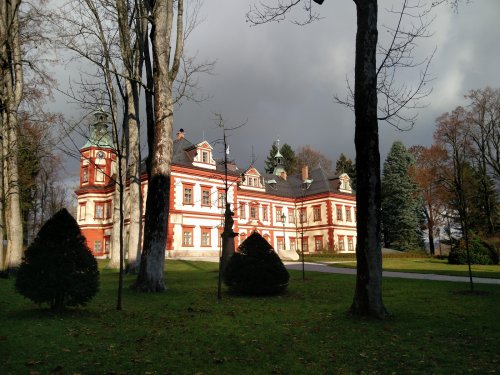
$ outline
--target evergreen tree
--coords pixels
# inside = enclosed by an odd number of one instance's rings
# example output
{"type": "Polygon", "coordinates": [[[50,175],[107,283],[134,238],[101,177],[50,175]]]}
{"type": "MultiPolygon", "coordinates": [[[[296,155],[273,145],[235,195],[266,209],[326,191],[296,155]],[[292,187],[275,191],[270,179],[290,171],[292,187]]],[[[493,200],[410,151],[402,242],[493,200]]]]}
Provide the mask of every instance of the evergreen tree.
{"type": "Polygon", "coordinates": [[[258,232],[254,232],[241,244],[238,250],[231,258],[227,267],[224,279],[225,284],[231,289],[237,292],[247,294],[275,294],[284,292],[288,285],[289,279],[289,273],[279,257],[272,247],[258,232]]]}
{"type": "Polygon", "coordinates": [[[382,183],[382,217],[383,231],[385,246],[400,250],[407,250],[414,249],[420,246],[421,240],[420,229],[421,217],[420,204],[418,192],[416,185],[410,176],[409,169],[415,163],[414,158],[411,154],[399,140],[393,143],[384,165],[382,183]]]}
{"type": "Polygon", "coordinates": [[[89,302],[98,291],[99,281],[99,273],[96,260],[89,249],[77,223],[66,209],[62,209],[44,224],[33,242],[26,251],[18,272],[15,286],[17,291],[24,296],[39,304],[46,303],[53,309],[61,309],[67,306],[73,306],[84,305],[89,302]]]}
{"type": "Polygon", "coordinates": [[[336,167],[335,172],[338,175],[345,173],[351,178],[350,183],[353,189],[356,189],[356,167],[352,160],[348,158],[342,153],[341,153],[336,163],[336,167]]]}
{"type": "MultiPolygon", "coordinates": [[[[294,151],[291,146],[286,143],[281,146],[279,150],[283,158],[284,167],[288,175],[297,173],[297,159],[294,151]]],[[[278,151],[278,148],[275,141],[271,148],[268,156],[265,162],[265,169],[266,173],[273,173],[275,166],[275,156],[278,151]]]]}

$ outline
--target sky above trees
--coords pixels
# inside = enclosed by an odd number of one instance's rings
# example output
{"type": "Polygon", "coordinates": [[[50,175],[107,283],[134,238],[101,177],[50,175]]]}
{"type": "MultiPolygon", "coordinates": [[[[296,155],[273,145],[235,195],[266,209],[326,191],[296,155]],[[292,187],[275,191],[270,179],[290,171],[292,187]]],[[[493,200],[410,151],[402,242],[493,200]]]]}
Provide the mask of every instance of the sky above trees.
{"type": "MultiPolygon", "coordinates": [[[[199,60],[217,60],[213,75],[199,76],[199,86],[210,99],[199,104],[185,103],[175,113],[174,129],[185,128],[187,139],[195,143],[205,138],[210,142],[220,138],[220,132],[214,120],[214,113],[222,113],[228,125],[240,123],[248,119],[248,123],[233,134],[229,139],[231,154],[242,168],[248,167],[254,154],[256,158],[255,166],[263,171],[265,159],[272,144],[277,138],[296,149],[304,145],[310,145],[335,162],[341,152],[354,160],[354,113],[333,101],[334,95],[345,96],[347,90],[346,77],[353,85],[356,20],[354,3],[350,0],[328,1],[316,8],[322,19],[307,26],[297,26],[286,20],[280,23],[251,27],[245,20],[245,15],[253,1],[216,0],[204,3],[200,11],[203,22],[192,33],[185,47],[189,55],[196,55],[199,60]]],[[[457,12],[445,5],[435,10],[435,19],[431,27],[432,36],[422,41],[416,51],[416,60],[423,59],[437,49],[431,68],[433,91],[425,101],[429,105],[419,110],[417,122],[411,131],[401,132],[389,125],[380,123],[382,161],[394,140],[399,139],[408,147],[415,144],[430,146],[437,116],[466,102],[463,96],[471,89],[500,86],[500,74],[497,69],[500,56],[496,40],[500,30],[497,17],[500,12],[500,3],[496,0],[481,0],[467,4],[463,1],[457,12]]],[[[386,11],[393,2],[381,0],[379,4],[379,25],[391,25],[393,21],[386,11]]],[[[62,84],[66,83],[72,67],[67,65],[64,69],[55,66],[56,76],[62,84]]],[[[58,95],[50,109],[55,111],[67,111],[67,99],[58,95]]],[[[73,168],[66,169],[76,179],[77,163],[73,168]]],[[[404,78],[417,80],[418,71],[404,78]]],[[[385,41],[384,31],[379,28],[380,40],[385,41]]],[[[77,112],[73,111],[67,115],[78,117],[77,112]]],[[[300,8],[294,12],[300,18],[300,8]]],[[[222,156],[222,149],[216,149],[222,156]]]]}

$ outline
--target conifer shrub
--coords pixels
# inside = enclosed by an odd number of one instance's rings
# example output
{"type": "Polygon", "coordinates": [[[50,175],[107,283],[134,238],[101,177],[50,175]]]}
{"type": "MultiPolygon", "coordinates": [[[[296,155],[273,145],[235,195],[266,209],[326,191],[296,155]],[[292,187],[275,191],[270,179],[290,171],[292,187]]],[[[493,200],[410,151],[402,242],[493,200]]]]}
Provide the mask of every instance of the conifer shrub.
{"type": "MultiPolygon", "coordinates": [[[[471,233],[469,236],[469,251],[471,264],[483,264],[481,265],[495,264],[499,264],[499,258],[497,252],[489,245],[478,236],[471,233]]],[[[462,239],[454,246],[453,246],[448,257],[448,263],[453,264],[467,264],[467,250],[465,245],[465,241],[462,239]]]]}
{"type": "Polygon", "coordinates": [[[99,285],[99,273],[96,260],[86,244],[86,239],[82,234],[76,221],[65,208],[58,212],[44,224],[33,241],[27,249],[25,253],[17,275],[15,286],[17,291],[37,304],[48,304],[51,309],[62,309],[68,306],[82,306],[88,303],[98,291],[99,285]]]}
{"type": "Polygon", "coordinates": [[[284,292],[288,286],[289,274],[278,255],[274,252],[272,246],[258,233],[254,231],[240,246],[230,259],[224,277],[224,282],[233,291],[244,294],[260,295],[267,294],[278,294],[284,292]]]}

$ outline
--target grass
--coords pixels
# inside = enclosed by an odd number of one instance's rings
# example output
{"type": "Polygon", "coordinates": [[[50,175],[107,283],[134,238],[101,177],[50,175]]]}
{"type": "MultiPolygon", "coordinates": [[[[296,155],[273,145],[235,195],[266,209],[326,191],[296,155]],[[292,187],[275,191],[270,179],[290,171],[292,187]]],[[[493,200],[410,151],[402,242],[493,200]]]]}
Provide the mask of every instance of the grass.
{"type": "MultiPolygon", "coordinates": [[[[456,265],[448,264],[449,261],[435,258],[383,258],[382,265],[384,271],[395,271],[419,273],[427,273],[458,276],[468,276],[468,265],[456,265]]],[[[473,277],[496,278],[500,278],[500,265],[471,265],[473,277]]],[[[331,266],[350,268],[356,268],[356,262],[355,258],[351,259],[339,258],[321,258],[312,256],[305,259],[308,261],[319,262],[335,262],[331,266]]]]}
{"type": "MultiPolygon", "coordinates": [[[[0,279],[0,374],[9,374],[319,374],[483,374],[499,372],[500,330],[499,311],[500,291],[499,286],[481,285],[479,294],[462,293],[467,289],[467,284],[396,279],[384,279],[384,301],[395,317],[386,321],[351,318],[346,312],[352,300],[355,278],[343,275],[308,273],[306,281],[301,281],[301,272],[291,272],[289,291],[281,297],[238,297],[224,293],[222,301],[216,300],[217,264],[202,262],[167,261],[166,280],[170,290],[161,294],[138,294],[124,288],[124,311],[115,311],[117,275],[114,271],[101,271],[101,291],[87,307],[56,314],[38,307],[14,292],[12,280],[0,279]]],[[[125,281],[129,286],[135,278],[127,275],[125,281]]]]}

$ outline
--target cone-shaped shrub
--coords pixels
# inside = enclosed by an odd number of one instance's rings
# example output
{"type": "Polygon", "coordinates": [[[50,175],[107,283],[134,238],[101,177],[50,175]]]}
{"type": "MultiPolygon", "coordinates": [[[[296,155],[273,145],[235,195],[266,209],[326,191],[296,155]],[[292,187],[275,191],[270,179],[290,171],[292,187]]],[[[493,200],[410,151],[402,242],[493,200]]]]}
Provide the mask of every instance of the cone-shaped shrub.
{"type": "Polygon", "coordinates": [[[278,255],[273,250],[272,246],[258,233],[254,232],[238,247],[238,252],[234,253],[230,260],[226,269],[224,281],[227,286],[234,291],[246,294],[275,294],[283,292],[288,285],[289,278],[289,274],[278,255]]]}
{"type": "Polygon", "coordinates": [[[88,247],[76,221],[66,209],[62,209],[44,224],[38,233],[35,239],[27,249],[25,253],[16,278],[16,290],[24,296],[39,304],[47,303],[53,309],[61,309],[67,306],[85,305],[94,297],[98,290],[99,284],[99,273],[96,260],[88,247]]]}

